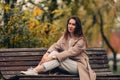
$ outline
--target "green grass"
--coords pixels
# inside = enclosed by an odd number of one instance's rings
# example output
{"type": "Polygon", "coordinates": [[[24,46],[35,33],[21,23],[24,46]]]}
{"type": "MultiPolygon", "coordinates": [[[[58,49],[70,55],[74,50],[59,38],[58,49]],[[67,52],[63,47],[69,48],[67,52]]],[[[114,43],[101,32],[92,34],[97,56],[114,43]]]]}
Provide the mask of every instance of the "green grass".
{"type": "Polygon", "coordinates": [[[113,71],[113,67],[111,63],[109,64],[110,66],[110,68],[114,75],[115,74],[120,74],[120,62],[118,63],[117,64],[117,71],[113,71]]]}

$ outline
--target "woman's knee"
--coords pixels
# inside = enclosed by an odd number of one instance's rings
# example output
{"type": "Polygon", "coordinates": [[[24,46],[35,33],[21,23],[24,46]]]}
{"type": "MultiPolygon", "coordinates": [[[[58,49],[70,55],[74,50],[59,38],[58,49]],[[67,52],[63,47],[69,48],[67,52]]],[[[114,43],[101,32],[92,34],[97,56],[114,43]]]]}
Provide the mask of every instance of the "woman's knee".
{"type": "Polygon", "coordinates": [[[59,53],[58,51],[53,51],[48,55],[51,56],[52,56],[56,54],[60,54],[59,53]]]}
{"type": "Polygon", "coordinates": [[[48,71],[53,69],[59,66],[60,65],[58,61],[56,60],[51,60],[51,61],[43,63],[42,66],[44,67],[44,71],[48,71]]]}

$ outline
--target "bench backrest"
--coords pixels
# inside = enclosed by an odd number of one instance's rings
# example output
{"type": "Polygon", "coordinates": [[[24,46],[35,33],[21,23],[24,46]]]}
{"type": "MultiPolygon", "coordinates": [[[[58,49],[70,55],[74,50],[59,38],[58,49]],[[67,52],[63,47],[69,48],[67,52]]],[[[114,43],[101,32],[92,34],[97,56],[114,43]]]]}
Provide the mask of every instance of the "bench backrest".
{"type": "MultiPolygon", "coordinates": [[[[19,73],[19,71],[27,70],[27,69],[31,67],[35,67],[39,62],[41,58],[46,51],[48,49],[42,48],[15,48],[13,49],[0,49],[0,70],[3,75],[3,77],[7,78],[6,79],[10,78],[10,77],[15,75],[19,73]]],[[[90,59],[90,62],[91,66],[97,74],[111,74],[111,72],[109,68],[108,61],[107,57],[106,52],[103,48],[89,48],[88,50],[87,48],[88,55],[90,59]]]]}

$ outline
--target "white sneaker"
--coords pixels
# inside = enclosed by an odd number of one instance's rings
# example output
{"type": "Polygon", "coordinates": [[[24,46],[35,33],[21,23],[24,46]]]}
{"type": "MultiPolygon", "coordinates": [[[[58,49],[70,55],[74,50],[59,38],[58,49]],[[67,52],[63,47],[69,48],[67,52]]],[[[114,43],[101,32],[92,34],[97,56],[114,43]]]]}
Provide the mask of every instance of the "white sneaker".
{"type": "Polygon", "coordinates": [[[22,71],[19,73],[26,75],[38,75],[37,71],[34,71],[33,68],[30,68],[26,71],[22,71]]]}

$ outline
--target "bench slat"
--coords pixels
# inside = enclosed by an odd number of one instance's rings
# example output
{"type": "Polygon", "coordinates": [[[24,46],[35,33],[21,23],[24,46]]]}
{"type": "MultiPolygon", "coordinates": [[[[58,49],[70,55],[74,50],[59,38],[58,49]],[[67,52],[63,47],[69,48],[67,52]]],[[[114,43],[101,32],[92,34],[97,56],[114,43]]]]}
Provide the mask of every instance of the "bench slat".
{"type": "MultiPolygon", "coordinates": [[[[18,66],[20,67],[15,66],[13,67],[1,67],[0,69],[2,74],[3,71],[17,71],[26,70],[32,66],[18,66]]],[[[34,67],[34,66],[33,65],[33,67],[34,67]]]]}
{"type": "Polygon", "coordinates": [[[7,57],[11,56],[9,57],[16,56],[35,56],[33,55],[37,56],[41,56],[45,53],[39,52],[17,52],[17,54],[12,52],[13,53],[0,53],[0,57],[7,57]]]}
{"type": "Polygon", "coordinates": [[[27,56],[19,57],[21,56],[17,57],[18,56],[14,57],[4,57],[0,58],[0,62],[4,62],[7,61],[5,62],[16,61],[24,61],[22,60],[27,61],[25,60],[29,61],[28,60],[30,61],[35,60],[40,60],[42,56],[29,56],[25,57],[27,56]]]}
{"type": "Polygon", "coordinates": [[[2,62],[1,61],[0,66],[4,67],[8,67],[9,65],[9,67],[13,66],[17,66],[15,67],[20,66],[28,66],[32,65],[30,66],[36,65],[40,62],[38,61],[16,61],[12,62],[4,62],[6,63],[2,62]]]}
{"type": "MultiPolygon", "coordinates": [[[[30,60],[39,59],[40,60],[42,56],[43,55],[39,56],[41,55],[30,55],[24,56],[25,55],[21,56],[3,56],[5,57],[1,56],[0,57],[0,62],[3,61],[9,61],[12,60],[10,61],[15,60],[30,60]]],[[[89,57],[91,61],[94,60],[106,60],[107,62],[107,57],[89,57]]]]}

